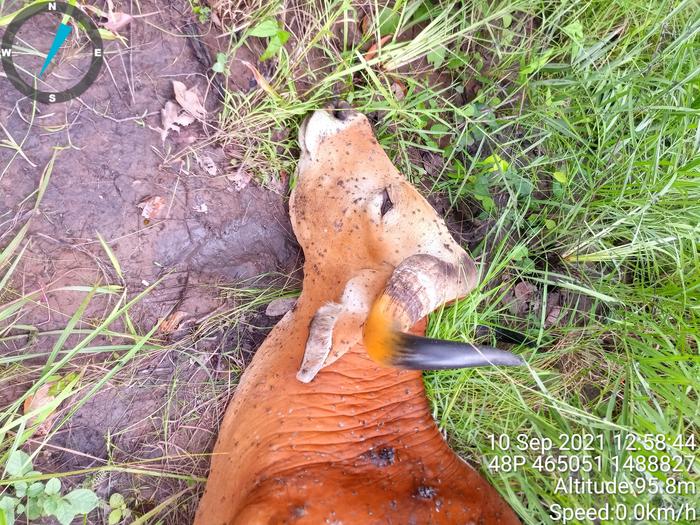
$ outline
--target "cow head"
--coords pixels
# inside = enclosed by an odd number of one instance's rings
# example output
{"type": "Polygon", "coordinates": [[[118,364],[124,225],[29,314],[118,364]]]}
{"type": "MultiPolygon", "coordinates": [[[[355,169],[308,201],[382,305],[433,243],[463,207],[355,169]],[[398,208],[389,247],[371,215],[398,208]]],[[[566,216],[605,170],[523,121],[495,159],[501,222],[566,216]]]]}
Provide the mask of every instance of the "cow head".
{"type": "MultiPolygon", "coordinates": [[[[452,349],[445,354],[444,346],[433,344],[430,352],[403,333],[420,319],[439,306],[469,293],[477,285],[477,272],[473,260],[452,238],[443,220],[403,175],[399,173],[378,143],[366,116],[354,111],[331,108],[314,112],[301,126],[299,136],[301,151],[296,183],[290,202],[290,209],[294,231],[305,253],[307,273],[316,272],[321,280],[328,275],[351,277],[362,271],[389,271],[390,277],[382,283],[383,291],[377,289],[363,321],[365,347],[374,359],[385,364],[414,368],[447,368],[485,364],[516,364],[502,361],[503,355],[492,355],[490,359],[470,345],[471,360],[466,360],[452,349]]],[[[324,320],[326,328],[333,325],[324,320]]]]}

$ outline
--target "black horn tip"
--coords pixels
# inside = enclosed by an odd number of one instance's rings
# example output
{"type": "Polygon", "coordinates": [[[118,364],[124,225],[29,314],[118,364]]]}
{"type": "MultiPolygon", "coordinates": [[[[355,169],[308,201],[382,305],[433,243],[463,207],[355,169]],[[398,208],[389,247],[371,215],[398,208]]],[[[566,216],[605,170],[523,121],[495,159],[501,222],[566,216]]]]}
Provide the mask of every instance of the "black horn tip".
{"type": "Polygon", "coordinates": [[[526,363],[521,357],[505,350],[492,347],[420,337],[400,332],[394,339],[394,347],[388,353],[388,364],[394,367],[417,370],[435,370],[495,366],[521,366],[526,363]]]}

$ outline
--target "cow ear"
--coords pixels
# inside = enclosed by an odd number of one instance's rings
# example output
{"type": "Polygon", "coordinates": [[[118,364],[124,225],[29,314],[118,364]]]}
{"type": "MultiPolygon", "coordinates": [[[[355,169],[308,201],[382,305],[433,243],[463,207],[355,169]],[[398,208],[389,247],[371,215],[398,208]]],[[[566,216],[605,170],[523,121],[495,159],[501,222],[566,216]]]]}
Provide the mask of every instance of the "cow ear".
{"type": "Polygon", "coordinates": [[[320,370],[334,362],[362,341],[362,327],[368,315],[371,304],[383,284],[381,274],[373,270],[362,270],[347,282],[340,303],[330,302],[323,305],[318,309],[311,321],[304,356],[296,377],[299,381],[307,383],[313,380],[320,370]]]}
{"type": "Polygon", "coordinates": [[[300,382],[307,383],[313,379],[323,366],[325,361],[331,350],[333,339],[333,331],[336,323],[343,310],[343,306],[339,303],[329,302],[320,307],[312,319],[309,329],[309,334],[306,345],[304,356],[299,370],[296,377],[300,382]]]}
{"type": "Polygon", "coordinates": [[[322,366],[324,368],[332,364],[352,349],[362,343],[362,338],[363,326],[366,320],[367,312],[355,313],[345,310],[338,318],[334,327],[333,334],[333,339],[330,353],[327,356],[322,366]]]}

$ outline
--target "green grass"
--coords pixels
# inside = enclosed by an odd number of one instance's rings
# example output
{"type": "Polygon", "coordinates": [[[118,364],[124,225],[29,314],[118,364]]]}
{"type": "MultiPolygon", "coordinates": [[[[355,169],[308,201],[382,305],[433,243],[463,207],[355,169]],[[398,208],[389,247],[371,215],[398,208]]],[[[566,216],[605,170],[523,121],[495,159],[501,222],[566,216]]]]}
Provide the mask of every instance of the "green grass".
{"type": "MultiPolygon", "coordinates": [[[[523,322],[531,335],[544,344],[536,349],[524,349],[531,369],[505,375],[500,372],[456,372],[431,374],[427,379],[437,415],[456,447],[484,467],[497,455],[524,456],[525,465],[512,472],[484,469],[528,523],[548,523],[550,506],[599,508],[605,504],[680,509],[683,504],[697,507],[698,464],[674,473],[652,472],[654,460],[678,454],[697,459],[698,424],[700,420],[698,358],[700,275],[698,244],[700,237],[699,87],[700,58],[697,34],[700,22],[689,3],[658,3],[613,2],[552,12],[531,39],[531,53],[550,57],[539,73],[521,80],[522,107],[502,103],[494,108],[498,128],[486,145],[507,161],[508,167],[499,180],[510,194],[509,205],[502,211],[500,226],[528,248],[528,259],[508,263],[509,251],[505,246],[490,263],[503,266],[484,281],[506,289],[523,278],[541,287],[543,306],[549,293],[567,283],[597,303],[596,315],[547,329],[544,306],[523,322]],[[537,471],[533,466],[539,451],[493,450],[488,436],[504,434],[551,439],[555,447],[562,446],[562,436],[580,433],[604,436],[587,454],[601,458],[602,467],[588,475],[593,480],[646,481],[676,479],[695,483],[684,495],[654,493],[650,488],[635,496],[555,493],[556,482],[567,473],[537,471]],[[695,448],[659,447],[630,453],[615,446],[615,435],[661,434],[673,442],[677,436],[695,440],[695,448]],[[520,177],[538,187],[544,183],[552,188],[541,196],[517,190],[520,177]],[[646,462],[646,474],[622,467],[629,456],[646,462]],[[584,34],[570,39],[573,25],[584,34]]],[[[454,337],[470,337],[465,328],[481,322],[497,323],[505,318],[497,293],[482,294],[433,321],[431,331],[454,337]]],[[[640,514],[642,522],[673,522],[669,517],[640,514]]],[[[678,523],[695,523],[694,514],[682,513],[678,523]]],[[[577,454],[555,450],[547,454],[569,456],[577,454]]],[[[456,182],[446,181],[444,188],[455,188],[456,182]]]]}
{"type": "MultiPolygon", "coordinates": [[[[397,166],[413,180],[446,197],[451,210],[489,228],[485,238],[471,247],[483,274],[481,288],[454,306],[431,316],[430,335],[473,341],[478,325],[514,327],[527,333],[534,343],[515,349],[529,361],[524,369],[451,371],[426,374],[426,384],[436,419],[456,451],[483,471],[527,524],[552,523],[551,505],[582,508],[649,503],[652,508],[681,508],[681,504],[697,505],[697,494],[653,494],[654,483],[671,479],[698,484],[699,409],[700,221],[700,18],[694,1],[609,0],[596,2],[537,0],[391,3],[388,10],[371,3],[369,30],[352,30],[361,25],[362,13],[349,1],[319,1],[282,5],[253,3],[241,12],[226,4],[218,10],[231,42],[226,61],[237,69],[236,49],[253,44],[263,53],[270,39],[249,36],[251,30],[269,18],[292,36],[278,52],[264,87],[247,93],[227,92],[219,120],[219,140],[265,182],[293,173],[298,153],[295,130],[305,114],[339,96],[374,118],[379,139],[397,166]],[[569,474],[534,468],[548,457],[591,457],[599,465],[583,478],[647,484],[640,495],[569,494],[556,491],[557,480],[569,474]],[[695,448],[675,446],[633,451],[620,450],[615,439],[650,434],[695,439],[695,448]],[[511,291],[520,281],[536,286],[537,303],[524,314],[513,313],[511,291]],[[586,453],[563,452],[564,436],[586,433],[598,436],[586,453]],[[652,471],[651,463],[680,455],[697,460],[673,473],[652,471]],[[523,436],[530,449],[492,447],[500,435],[523,436]],[[374,58],[365,59],[366,48],[386,35],[389,39],[374,58]],[[555,449],[543,452],[534,449],[535,438],[551,441],[555,449]],[[621,466],[631,460],[646,462],[646,474],[621,466]],[[558,318],[547,305],[558,297],[565,297],[558,318]],[[509,472],[505,458],[523,457],[524,464],[509,472]],[[426,170],[418,153],[433,155],[434,167],[426,170]],[[478,82],[475,96],[461,101],[462,92],[471,93],[478,82]]],[[[76,409],[108,384],[136,382],[134,370],[150,358],[223,336],[245,323],[250,310],[292,292],[251,284],[223,289],[238,305],[209,318],[189,340],[173,348],[133,329],[128,312],[137,300],[124,289],[118,263],[107,243],[102,243],[114,282],[71,287],[89,302],[107,297],[110,308],[98,323],[82,319],[82,308],[66,319],[66,329],[47,333],[22,323],[22,311],[38,301],[40,292],[18,294],[11,285],[27,244],[27,226],[0,240],[0,344],[39,345],[46,359],[39,367],[20,352],[0,356],[0,382],[28,377],[29,391],[0,413],[0,452],[4,457],[24,444],[40,420],[30,423],[20,408],[26,397],[59,377],[71,404],[59,420],[65,424],[76,409]],[[98,353],[110,356],[101,365],[81,375],[83,360],[98,353]]],[[[180,483],[155,507],[140,514],[141,523],[156,522],[174,508],[192,506],[199,475],[191,463],[145,463],[134,457],[133,464],[109,463],[81,475],[133,474],[137,479],[174,479],[180,483]]],[[[183,417],[193,424],[209,400],[222,402],[233,387],[239,366],[233,358],[229,382],[207,378],[183,417]]],[[[177,378],[171,387],[165,415],[179,407],[177,378]]],[[[27,154],[17,136],[4,145],[17,156],[27,154]]],[[[34,200],[38,205],[52,171],[48,166],[34,200]]],[[[638,522],[673,522],[649,517],[638,522]]],[[[173,460],[188,454],[176,451],[173,460]]]]}
{"type": "MultiPolygon", "coordinates": [[[[134,304],[152,291],[157,282],[139,294],[129,294],[123,283],[121,271],[112,251],[106,243],[101,242],[108,258],[114,265],[114,272],[122,282],[118,284],[51,286],[27,293],[15,289],[13,278],[30,244],[27,234],[31,221],[2,233],[8,239],[0,251],[0,349],[0,387],[6,394],[20,389],[16,398],[0,409],[0,462],[3,474],[0,480],[0,523],[12,523],[14,518],[24,520],[22,507],[27,501],[20,502],[20,486],[40,487],[45,480],[71,478],[91,492],[90,478],[101,473],[117,472],[186,480],[190,482],[203,480],[191,475],[149,468],[148,462],[136,461],[127,465],[110,462],[98,467],[64,472],[42,473],[33,469],[30,462],[27,467],[11,471],[9,458],[19,458],[23,447],[31,443],[29,461],[35,460],[49,445],[50,439],[66,427],[74,414],[115,378],[123,377],[134,364],[146,354],[162,350],[161,346],[151,341],[158,325],[144,335],[137,334],[128,315],[134,304]],[[43,302],[47,295],[78,294],[84,298],[73,314],[66,319],[65,328],[58,330],[44,330],[23,321],[27,310],[34,308],[50,308],[43,302]],[[102,319],[95,321],[85,315],[99,298],[105,298],[108,306],[102,319]],[[90,365],[92,356],[101,356],[99,371],[96,375],[90,365]],[[45,400],[28,409],[26,405],[35,396],[45,400]],[[51,418],[52,422],[43,433],[37,433],[43,423],[51,418]]],[[[51,177],[58,150],[44,169],[37,190],[24,201],[34,202],[33,213],[37,213],[51,177]]],[[[85,511],[69,511],[70,517],[85,511]]],[[[48,513],[59,517],[53,510],[48,513]]]]}

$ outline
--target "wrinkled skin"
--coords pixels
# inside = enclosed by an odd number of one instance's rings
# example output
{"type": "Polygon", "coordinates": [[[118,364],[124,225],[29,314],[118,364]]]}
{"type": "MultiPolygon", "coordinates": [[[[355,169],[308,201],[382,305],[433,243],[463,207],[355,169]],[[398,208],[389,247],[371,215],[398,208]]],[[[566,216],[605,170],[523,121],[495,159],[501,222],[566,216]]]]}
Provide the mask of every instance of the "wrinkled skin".
{"type": "MultiPolygon", "coordinates": [[[[275,327],[244,374],[226,414],[212,458],[211,474],[194,523],[203,525],[288,523],[301,524],[428,524],[459,523],[514,524],[520,521],[494,490],[480,475],[448,449],[431,416],[420,373],[382,367],[370,359],[359,341],[306,385],[296,380],[314,314],[323,304],[339,300],[349,279],[373,269],[366,286],[372,299],[379,295],[395,267],[412,255],[426,253],[457,266],[467,254],[455,243],[435,211],[397,171],[378,144],[365,117],[356,113],[339,119],[333,111],[317,111],[299,131],[302,149],[297,185],[289,202],[293,227],[305,255],[303,292],[296,306],[275,327]],[[386,193],[394,205],[387,212],[386,193]]],[[[352,325],[338,325],[333,334],[333,347],[357,338],[352,325]]],[[[413,330],[422,334],[424,322],[413,330]]],[[[473,286],[477,275],[468,276],[473,286]]]]}

